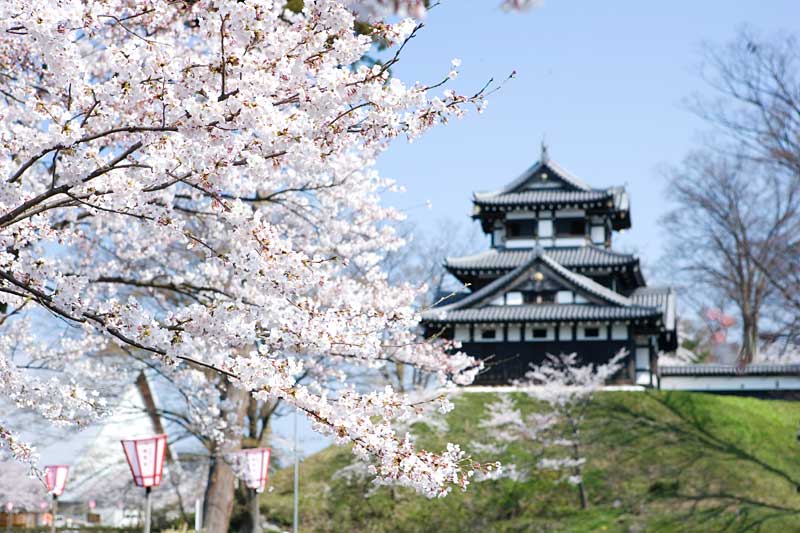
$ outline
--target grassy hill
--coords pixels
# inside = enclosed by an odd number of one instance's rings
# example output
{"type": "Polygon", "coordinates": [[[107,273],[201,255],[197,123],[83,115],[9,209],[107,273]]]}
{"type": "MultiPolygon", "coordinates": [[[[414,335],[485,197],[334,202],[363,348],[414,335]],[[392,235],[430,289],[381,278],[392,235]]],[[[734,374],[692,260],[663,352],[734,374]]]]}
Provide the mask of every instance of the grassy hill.
{"type": "MultiPolygon", "coordinates": [[[[445,499],[429,500],[405,489],[374,488],[368,480],[333,474],[354,461],[348,449],[332,447],[308,458],[301,466],[301,531],[434,531],[438,532],[473,531],[800,531],[800,448],[795,437],[800,419],[800,403],[678,392],[604,392],[591,404],[587,435],[589,443],[585,476],[591,506],[588,510],[580,511],[575,487],[557,483],[557,474],[535,470],[527,481],[503,479],[473,483],[466,492],[455,492],[445,499]]],[[[491,440],[479,423],[496,395],[488,393],[463,393],[453,399],[457,408],[446,417],[447,432],[420,424],[413,427],[421,446],[435,450],[449,440],[471,451],[471,443],[491,440]]],[[[292,472],[289,468],[273,476],[274,490],[262,497],[263,514],[282,526],[292,524],[292,472]]],[[[516,444],[497,457],[472,453],[477,460],[512,462],[522,467],[534,461],[530,448],[516,444]]],[[[538,407],[523,394],[514,393],[514,399],[524,412],[538,407]]]]}

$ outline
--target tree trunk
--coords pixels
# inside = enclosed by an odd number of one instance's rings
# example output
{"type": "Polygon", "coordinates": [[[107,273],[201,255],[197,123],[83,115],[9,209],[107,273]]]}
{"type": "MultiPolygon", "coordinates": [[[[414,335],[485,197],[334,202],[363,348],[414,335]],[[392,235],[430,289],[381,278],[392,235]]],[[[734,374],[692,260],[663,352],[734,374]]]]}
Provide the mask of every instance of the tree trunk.
{"type": "Polygon", "coordinates": [[[752,362],[756,356],[758,351],[758,315],[743,315],[742,334],[742,344],[740,354],[740,364],[748,364],[752,362]]]}
{"type": "MultiPolygon", "coordinates": [[[[581,509],[588,509],[588,500],[583,482],[577,484],[579,493],[581,509]]],[[[580,471],[578,469],[578,474],[580,471]]]]}
{"type": "MultiPolygon", "coordinates": [[[[236,476],[230,465],[225,461],[224,454],[237,451],[240,447],[239,439],[230,439],[237,444],[223,450],[217,448],[212,450],[211,461],[205,494],[203,511],[204,529],[207,533],[227,533],[233,508],[235,483],[236,476]]],[[[248,403],[248,393],[228,383],[226,394],[227,398],[233,401],[236,408],[237,425],[242,422],[248,403]]],[[[221,416],[225,416],[224,412],[221,416]]]]}

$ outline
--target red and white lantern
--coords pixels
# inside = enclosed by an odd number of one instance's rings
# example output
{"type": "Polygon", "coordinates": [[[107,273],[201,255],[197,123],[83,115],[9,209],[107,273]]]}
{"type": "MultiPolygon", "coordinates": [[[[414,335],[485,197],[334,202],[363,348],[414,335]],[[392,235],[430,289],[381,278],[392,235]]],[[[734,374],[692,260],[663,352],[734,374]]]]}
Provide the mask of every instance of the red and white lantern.
{"type": "Polygon", "coordinates": [[[147,488],[157,486],[161,483],[165,456],[167,445],[167,435],[163,434],[158,436],[121,441],[133,477],[134,483],[138,486],[147,488]]]}
{"type": "Polygon", "coordinates": [[[271,451],[269,448],[255,448],[253,449],[247,449],[237,452],[238,468],[240,477],[248,488],[253,489],[257,492],[263,492],[267,482],[269,462],[271,451]]]}
{"type": "Polygon", "coordinates": [[[54,496],[61,496],[65,489],[69,468],[67,465],[51,465],[45,467],[45,481],[48,492],[54,496]]]}

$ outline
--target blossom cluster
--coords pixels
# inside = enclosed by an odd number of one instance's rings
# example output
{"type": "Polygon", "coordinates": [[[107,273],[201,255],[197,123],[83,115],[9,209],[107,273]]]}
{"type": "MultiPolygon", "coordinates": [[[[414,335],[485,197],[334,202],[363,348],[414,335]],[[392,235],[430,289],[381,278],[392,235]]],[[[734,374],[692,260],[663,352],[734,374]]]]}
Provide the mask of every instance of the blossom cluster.
{"type": "Polygon", "coordinates": [[[490,479],[498,476],[520,478],[525,478],[531,475],[527,467],[529,462],[539,470],[550,470],[563,473],[561,480],[579,486],[582,482],[582,467],[587,461],[580,451],[584,446],[583,427],[587,404],[609,379],[620,370],[623,361],[629,353],[622,350],[602,365],[583,364],[578,354],[547,355],[541,364],[531,366],[524,379],[516,383],[518,390],[531,398],[544,403],[547,408],[535,412],[523,414],[510,394],[503,394],[487,408],[488,415],[481,423],[491,437],[490,442],[475,442],[470,447],[478,452],[496,454],[509,451],[509,443],[522,442],[528,445],[522,462],[505,464],[502,472],[496,472],[490,479]]]}
{"type": "Polygon", "coordinates": [[[372,394],[341,390],[346,369],[399,362],[424,368],[445,383],[469,384],[480,364],[445,342],[421,340],[416,333],[419,317],[413,305],[419,287],[391,285],[378,266],[382,255],[404,244],[391,225],[403,215],[381,203],[381,194],[394,186],[374,170],[374,159],[396,137],[412,138],[484,104],[483,92],[467,96],[436,83],[407,85],[390,75],[402,47],[420,27],[411,20],[373,25],[373,35],[358,35],[350,4],[337,0],[306,0],[300,13],[290,12],[279,0],[167,2],[145,0],[61,1],[57,10],[43,0],[7,0],[0,5],[0,292],[1,311],[0,383],[19,407],[34,408],[53,421],[80,420],[103,409],[102,401],[89,385],[118,379],[108,354],[129,356],[156,368],[190,391],[197,428],[213,435],[230,434],[232,421],[220,419],[224,399],[213,389],[196,385],[209,372],[264,398],[280,399],[304,411],[320,429],[376,460],[378,476],[413,486],[428,495],[444,495],[451,486],[464,486],[470,474],[462,451],[455,445],[439,454],[419,450],[392,429],[392,419],[405,414],[407,399],[391,390],[372,394]],[[395,46],[396,54],[383,64],[367,65],[361,61],[376,37],[395,46]],[[45,378],[26,367],[39,358],[45,378]]]}

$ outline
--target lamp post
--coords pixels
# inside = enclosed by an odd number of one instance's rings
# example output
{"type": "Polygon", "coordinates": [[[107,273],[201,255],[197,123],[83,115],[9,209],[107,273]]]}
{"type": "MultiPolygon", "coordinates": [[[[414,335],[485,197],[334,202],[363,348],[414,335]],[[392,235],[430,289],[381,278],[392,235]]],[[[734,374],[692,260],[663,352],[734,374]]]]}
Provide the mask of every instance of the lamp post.
{"type": "Polygon", "coordinates": [[[252,491],[250,504],[251,504],[250,512],[253,525],[253,533],[261,533],[260,522],[260,513],[258,496],[265,488],[268,475],[268,470],[271,451],[269,448],[255,448],[253,449],[247,449],[237,452],[237,468],[239,475],[246,487],[252,491]]]}
{"type": "Polygon", "coordinates": [[[58,497],[62,494],[65,488],[69,469],[68,465],[51,465],[45,467],[45,480],[48,493],[52,494],[51,519],[51,532],[56,532],[56,517],[58,501],[58,497]]]}
{"type": "Polygon", "coordinates": [[[293,442],[294,468],[293,491],[293,533],[298,533],[299,521],[299,470],[298,447],[298,408],[295,408],[293,424],[293,442]]]}
{"type": "Polygon", "coordinates": [[[161,483],[165,455],[167,444],[165,434],[150,437],[121,441],[133,478],[134,484],[145,489],[146,500],[145,507],[144,533],[150,533],[151,517],[151,489],[161,483]]]}

